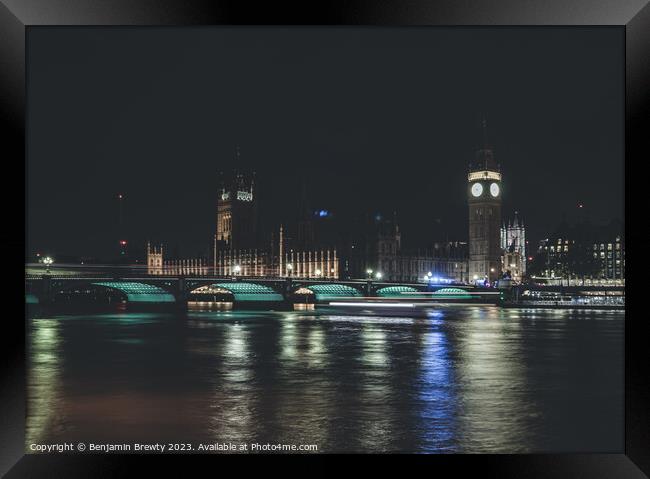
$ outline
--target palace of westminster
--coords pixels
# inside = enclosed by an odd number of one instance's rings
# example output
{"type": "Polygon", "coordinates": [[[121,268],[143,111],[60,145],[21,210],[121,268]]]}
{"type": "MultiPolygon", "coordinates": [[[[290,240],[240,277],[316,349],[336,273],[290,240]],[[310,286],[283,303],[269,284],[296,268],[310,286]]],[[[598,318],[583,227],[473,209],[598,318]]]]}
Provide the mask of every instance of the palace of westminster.
{"type": "Polygon", "coordinates": [[[526,245],[524,224],[517,218],[507,225],[501,223],[501,169],[494,158],[493,149],[484,142],[469,165],[467,188],[469,215],[469,242],[453,241],[435,243],[426,250],[406,251],[401,244],[401,234],[396,215],[367,217],[344,242],[333,229],[329,211],[310,211],[303,191],[300,215],[293,226],[279,224],[269,239],[260,242],[258,228],[258,202],[269,200],[258,198],[255,175],[236,171],[229,175],[222,175],[217,198],[216,229],[213,240],[212,258],[167,259],[162,245],[154,246],[147,244],[147,272],[156,275],[205,275],[255,277],[280,277],[338,279],[371,278],[385,281],[416,282],[433,278],[451,282],[492,282],[505,275],[519,280],[526,271],[526,245]]]}
{"type": "Polygon", "coordinates": [[[344,235],[329,211],[309,209],[304,186],[297,220],[291,225],[278,224],[274,232],[262,240],[258,227],[258,194],[255,174],[237,172],[221,177],[217,200],[216,225],[211,258],[173,259],[166,258],[163,246],[147,244],[147,273],[157,275],[207,275],[253,277],[285,277],[319,279],[376,279],[399,282],[443,281],[449,282],[491,284],[504,277],[520,282],[525,277],[537,278],[550,284],[563,278],[585,284],[607,283],[625,284],[625,258],[624,225],[615,220],[608,225],[598,227],[585,222],[570,227],[564,222],[535,248],[529,248],[524,224],[515,212],[514,219],[503,223],[501,214],[502,176],[500,165],[495,161],[493,148],[487,144],[484,121],[482,146],[478,148],[468,168],[466,190],[468,210],[468,241],[435,242],[426,250],[408,250],[402,247],[402,238],[396,214],[367,216],[344,235]]]}

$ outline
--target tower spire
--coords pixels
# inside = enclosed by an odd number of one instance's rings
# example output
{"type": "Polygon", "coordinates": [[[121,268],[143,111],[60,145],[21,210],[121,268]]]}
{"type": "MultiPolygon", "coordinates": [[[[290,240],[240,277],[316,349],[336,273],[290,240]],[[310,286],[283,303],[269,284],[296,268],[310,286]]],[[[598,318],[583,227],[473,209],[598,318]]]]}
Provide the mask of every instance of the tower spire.
{"type": "Polygon", "coordinates": [[[487,118],[485,113],[483,113],[482,116],[481,125],[482,131],[483,147],[486,148],[488,147],[487,134],[487,118]]]}

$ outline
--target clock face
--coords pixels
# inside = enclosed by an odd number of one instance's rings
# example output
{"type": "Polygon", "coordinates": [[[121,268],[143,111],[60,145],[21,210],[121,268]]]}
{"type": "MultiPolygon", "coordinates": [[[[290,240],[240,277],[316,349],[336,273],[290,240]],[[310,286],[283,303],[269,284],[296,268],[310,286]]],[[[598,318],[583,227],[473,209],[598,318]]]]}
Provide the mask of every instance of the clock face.
{"type": "Polygon", "coordinates": [[[483,191],[483,187],[481,183],[474,183],[471,188],[471,192],[474,197],[480,197],[483,191]]]}
{"type": "Polygon", "coordinates": [[[496,183],[492,183],[490,186],[490,192],[493,197],[497,197],[499,194],[500,189],[498,184],[496,183]]]}

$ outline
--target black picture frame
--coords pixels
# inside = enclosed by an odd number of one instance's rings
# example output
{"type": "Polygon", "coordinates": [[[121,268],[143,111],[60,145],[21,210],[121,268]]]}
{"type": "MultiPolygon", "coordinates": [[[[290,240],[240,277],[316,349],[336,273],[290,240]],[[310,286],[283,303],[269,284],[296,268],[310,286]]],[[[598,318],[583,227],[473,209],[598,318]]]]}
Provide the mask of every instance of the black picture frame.
{"type": "MultiPolygon", "coordinates": [[[[30,26],[109,25],[392,25],[398,26],[419,25],[554,25],[577,26],[614,25],[625,29],[626,107],[626,217],[634,203],[628,200],[631,184],[630,166],[642,162],[648,154],[648,138],[650,59],[650,7],[645,0],[619,0],[615,2],[590,2],[583,0],[548,0],[537,2],[514,0],[462,2],[447,0],[432,2],[424,0],[374,2],[355,0],[319,5],[304,1],[301,8],[283,7],[274,3],[253,9],[244,3],[231,1],[123,0],[109,2],[98,0],[3,0],[0,4],[0,54],[1,142],[4,176],[3,200],[6,228],[1,237],[6,276],[10,279],[4,302],[16,307],[15,314],[3,314],[2,374],[0,470],[8,477],[111,477],[128,473],[136,461],[167,468],[173,456],[28,455],[24,454],[25,384],[24,322],[18,317],[24,309],[23,292],[19,292],[19,275],[24,272],[24,262],[16,251],[25,250],[25,209],[16,208],[18,191],[12,187],[22,175],[25,180],[26,122],[26,31],[30,26]]],[[[650,473],[650,419],[647,406],[650,402],[645,317],[640,314],[625,318],[625,454],[498,455],[460,456],[439,455],[412,458],[424,466],[452,470],[456,474],[477,466],[484,472],[498,473],[500,477],[642,477],[650,473]]],[[[220,460],[219,467],[243,466],[247,457],[201,456],[200,460],[220,460]]],[[[198,456],[176,456],[186,468],[198,456]]],[[[384,464],[384,456],[372,459],[375,466],[384,464]]],[[[323,461],[311,457],[300,457],[301,461],[323,461]]],[[[640,267],[633,265],[627,272],[634,274],[640,267]]],[[[632,293],[632,305],[639,301],[632,293]]],[[[628,254],[630,240],[626,231],[628,254]]]]}

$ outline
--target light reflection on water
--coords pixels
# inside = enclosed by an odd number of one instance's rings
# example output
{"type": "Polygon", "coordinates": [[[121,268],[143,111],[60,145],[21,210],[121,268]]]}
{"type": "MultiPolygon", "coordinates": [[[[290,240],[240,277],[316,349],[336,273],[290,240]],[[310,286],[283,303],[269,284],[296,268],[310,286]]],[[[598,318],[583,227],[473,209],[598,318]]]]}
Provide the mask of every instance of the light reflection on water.
{"type": "Polygon", "coordinates": [[[606,311],[502,310],[491,306],[434,310],[425,318],[343,315],[310,311],[272,312],[228,311],[173,313],[129,313],[73,315],[28,319],[29,356],[27,442],[104,441],[128,442],[142,440],[251,443],[317,443],[320,451],[469,452],[621,452],[623,436],[623,313],[606,311]]]}

